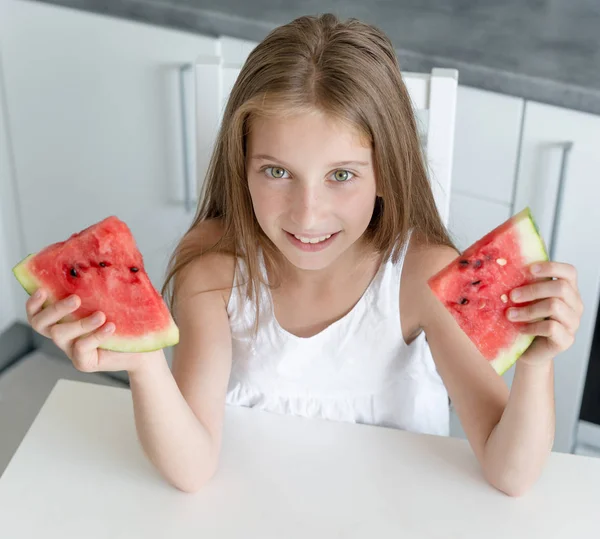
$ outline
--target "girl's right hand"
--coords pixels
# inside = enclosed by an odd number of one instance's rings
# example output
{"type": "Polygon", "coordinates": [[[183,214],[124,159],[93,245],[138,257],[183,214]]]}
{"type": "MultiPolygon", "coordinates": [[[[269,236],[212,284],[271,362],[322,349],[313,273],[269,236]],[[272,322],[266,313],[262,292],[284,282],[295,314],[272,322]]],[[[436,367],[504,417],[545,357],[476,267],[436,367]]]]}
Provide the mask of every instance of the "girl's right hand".
{"type": "Polygon", "coordinates": [[[26,302],[26,309],[28,321],[35,331],[53,341],[69,358],[77,369],[82,372],[115,371],[125,370],[131,372],[146,362],[146,357],[150,353],[127,353],[110,351],[97,348],[100,344],[109,338],[115,330],[115,325],[111,322],[106,323],[105,313],[97,312],[76,322],[58,322],[66,316],[79,308],[81,301],[77,295],[70,296],[47,307],[42,307],[48,296],[46,289],[39,288],[26,302]]]}

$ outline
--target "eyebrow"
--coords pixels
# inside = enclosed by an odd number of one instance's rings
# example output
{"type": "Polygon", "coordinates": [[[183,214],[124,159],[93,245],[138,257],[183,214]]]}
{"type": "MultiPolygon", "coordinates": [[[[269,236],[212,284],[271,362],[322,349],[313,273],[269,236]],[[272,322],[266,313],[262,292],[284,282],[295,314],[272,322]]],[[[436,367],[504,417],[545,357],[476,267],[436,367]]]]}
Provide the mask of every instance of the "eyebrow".
{"type": "MultiPolygon", "coordinates": [[[[328,164],[327,167],[337,167],[350,165],[357,166],[369,166],[369,162],[361,161],[350,160],[348,161],[342,161],[328,164]]],[[[265,154],[258,154],[251,157],[252,160],[266,160],[278,162],[288,166],[286,163],[272,156],[265,154]]]]}

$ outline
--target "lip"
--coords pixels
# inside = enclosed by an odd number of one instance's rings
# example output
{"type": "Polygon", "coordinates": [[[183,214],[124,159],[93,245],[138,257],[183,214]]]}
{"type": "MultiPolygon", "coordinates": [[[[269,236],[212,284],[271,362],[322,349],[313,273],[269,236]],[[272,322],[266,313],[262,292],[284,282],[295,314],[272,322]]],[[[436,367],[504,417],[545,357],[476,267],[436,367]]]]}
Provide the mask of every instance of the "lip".
{"type": "MultiPolygon", "coordinates": [[[[289,232],[284,230],[286,236],[292,245],[305,252],[316,252],[321,251],[325,249],[336,239],[339,234],[339,231],[332,234],[330,238],[321,242],[315,244],[309,243],[304,243],[297,239],[294,235],[289,232]]],[[[303,237],[309,238],[322,237],[328,234],[322,234],[320,235],[303,235],[303,237]]]]}

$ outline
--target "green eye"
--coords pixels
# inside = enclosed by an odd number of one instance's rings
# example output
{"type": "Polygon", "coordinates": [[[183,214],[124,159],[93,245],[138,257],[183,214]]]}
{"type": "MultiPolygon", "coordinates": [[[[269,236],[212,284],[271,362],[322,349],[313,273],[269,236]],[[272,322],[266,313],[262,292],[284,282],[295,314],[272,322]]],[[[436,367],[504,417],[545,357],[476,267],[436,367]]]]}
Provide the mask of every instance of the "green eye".
{"type": "Polygon", "coordinates": [[[334,177],[336,181],[341,183],[345,182],[349,180],[351,176],[351,172],[344,170],[339,170],[334,173],[334,177]]]}
{"type": "Polygon", "coordinates": [[[286,170],[282,168],[278,167],[268,167],[268,168],[264,170],[269,171],[271,171],[268,173],[271,177],[276,178],[283,178],[286,172],[286,170]]]}

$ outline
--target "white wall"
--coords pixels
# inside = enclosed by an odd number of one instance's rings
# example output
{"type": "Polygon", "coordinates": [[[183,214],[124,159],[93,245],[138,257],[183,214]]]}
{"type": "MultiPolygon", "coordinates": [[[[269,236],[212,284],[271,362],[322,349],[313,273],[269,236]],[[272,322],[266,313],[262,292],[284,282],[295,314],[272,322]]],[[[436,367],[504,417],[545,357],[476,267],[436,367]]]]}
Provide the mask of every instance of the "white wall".
{"type": "MultiPolygon", "coordinates": [[[[12,274],[12,267],[25,255],[20,237],[17,203],[14,186],[15,178],[10,140],[9,121],[9,109],[7,105],[3,82],[2,59],[2,44],[0,35],[0,333],[12,324],[17,318],[24,319],[24,306],[27,296],[12,274]]],[[[0,5],[0,18],[2,15],[0,5]]]]}

